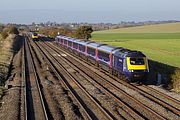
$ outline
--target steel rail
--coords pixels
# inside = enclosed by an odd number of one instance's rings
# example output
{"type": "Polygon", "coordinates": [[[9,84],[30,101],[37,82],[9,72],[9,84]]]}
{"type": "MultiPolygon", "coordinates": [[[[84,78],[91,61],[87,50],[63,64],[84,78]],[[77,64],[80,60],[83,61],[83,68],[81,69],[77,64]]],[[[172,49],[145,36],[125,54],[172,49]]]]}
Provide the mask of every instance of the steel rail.
{"type": "MultiPolygon", "coordinates": [[[[48,116],[46,111],[45,104],[43,99],[42,94],[39,83],[39,79],[38,75],[36,71],[35,65],[32,58],[32,54],[29,46],[28,39],[26,36],[25,41],[25,56],[27,60],[28,61],[24,60],[29,63],[24,63],[26,64],[25,66],[25,67],[29,67],[27,64],[31,64],[32,65],[32,69],[35,79],[36,85],[38,92],[41,105],[43,113],[44,116],[40,116],[44,118],[42,119],[48,120],[48,116]],[[29,58],[29,62],[28,60],[29,58]]],[[[26,108],[27,106],[26,111],[27,109],[26,113],[27,114],[26,119],[27,120],[31,117],[29,116],[28,115],[28,109],[27,105],[26,104],[26,108]]],[[[26,83],[26,94],[28,90],[27,89],[27,80],[26,83]]],[[[26,73],[26,75],[28,74],[30,73],[26,73]]],[[[27,96],[26,99],[27,101],[27,96]]],[[[27,104],[29,103],[25,103],[27,104]]],[[[35,112],[34,114],[36,114],[35,112]]]]}

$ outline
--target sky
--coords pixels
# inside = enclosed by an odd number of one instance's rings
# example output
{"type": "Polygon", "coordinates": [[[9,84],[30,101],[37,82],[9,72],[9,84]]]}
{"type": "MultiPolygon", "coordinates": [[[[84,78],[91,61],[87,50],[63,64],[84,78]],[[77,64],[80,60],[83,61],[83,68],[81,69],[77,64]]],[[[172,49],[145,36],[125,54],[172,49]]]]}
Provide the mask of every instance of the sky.
{"type": "Polygon", "coordinates": [[[15,23],[30,24],[33,22],[37,23],[50,21],[60,23],[64,22],[66,23],[70,22],[74,22],[81,23],[79,22],[98,23],[102,22],[109,23],[118,23],[122,21],[136,21],[161,20],[180,20],[180,0],[0,0],[0,23],[15,23]]]}

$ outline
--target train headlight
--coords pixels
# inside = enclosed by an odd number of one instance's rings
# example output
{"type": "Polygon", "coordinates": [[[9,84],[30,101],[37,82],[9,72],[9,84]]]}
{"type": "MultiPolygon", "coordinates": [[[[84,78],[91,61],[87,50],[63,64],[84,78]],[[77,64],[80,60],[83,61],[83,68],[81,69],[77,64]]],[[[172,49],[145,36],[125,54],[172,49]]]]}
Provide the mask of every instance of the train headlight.
{"type": "Polygon", "coordinates": [[[129,70],[129,72],[134,72],[134,70],[129,70]]]}

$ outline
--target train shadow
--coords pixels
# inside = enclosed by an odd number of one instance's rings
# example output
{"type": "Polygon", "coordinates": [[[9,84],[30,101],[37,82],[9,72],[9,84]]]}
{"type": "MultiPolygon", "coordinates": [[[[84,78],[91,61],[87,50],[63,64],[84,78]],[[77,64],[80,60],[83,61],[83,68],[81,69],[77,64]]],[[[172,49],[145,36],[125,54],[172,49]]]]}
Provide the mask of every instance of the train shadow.
{"type": "Polygon", "coordinates": [[[172,85],[173,82],[176,81],[177,81],[175,77],[174,77],[177,73],[178,70],[179,72],[179,68],[172,66],[166,64],[151,60],[147,61],[149,62],[149,67],[150,71],[146,82],[144,83],[147,85],[156,85],[161,86],[168,89],[172,89],[173,86],[172,85]]]}
{"type": "Polygon", "coordinates": [[[39,41],[54,41],[56,39],[49,37],[41,37],[40,36],[39,41]]]}
{"type": "Polygon", "coordinates": [[[13,55],[17,54],[20,49],[22,48],[23,44],[24,37],[20,35],[16,35],[18,36],[15,36],[11,50],[13,51],[13,55]]]}

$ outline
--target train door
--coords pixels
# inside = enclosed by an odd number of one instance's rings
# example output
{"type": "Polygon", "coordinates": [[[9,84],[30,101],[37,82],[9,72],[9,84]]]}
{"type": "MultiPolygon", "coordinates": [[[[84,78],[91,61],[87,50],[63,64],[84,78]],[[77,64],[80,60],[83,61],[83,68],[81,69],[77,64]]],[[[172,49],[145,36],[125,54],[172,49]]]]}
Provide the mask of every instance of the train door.
{"type": "Polygon", "coordinates": [[[123,59],[118,56],[113,56],[113,65],[115,69],[119,72],[122,72],[123,70],[123,59]]]}
{"type": "Polygon", "coordinates": [[[123,72],[123,65],[124,61],[123,58],[118,57],[118,71],[123,72]]]}

